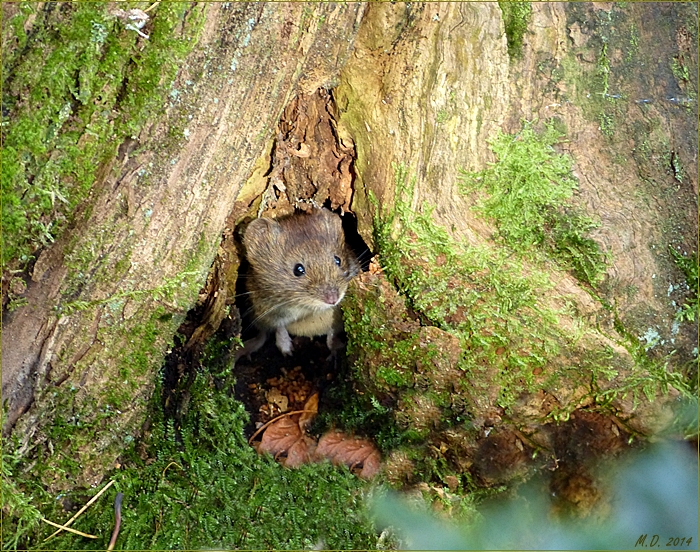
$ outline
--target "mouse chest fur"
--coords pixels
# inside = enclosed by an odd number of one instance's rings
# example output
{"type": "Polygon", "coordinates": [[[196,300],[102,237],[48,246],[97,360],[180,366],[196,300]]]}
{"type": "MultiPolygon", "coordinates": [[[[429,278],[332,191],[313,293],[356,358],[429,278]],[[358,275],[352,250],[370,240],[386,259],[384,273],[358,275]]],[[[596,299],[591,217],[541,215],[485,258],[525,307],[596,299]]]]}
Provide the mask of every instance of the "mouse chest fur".
{"type": "Polygon", "coordinates": [[[310,214],[298,214],[278,220],[258,218],[247,227],[243,240],[250,269],[247,280],[247,288],[253,307],[255,324],[260,331],[259,336],[245,344],[242,354],[249,354],[260,347],[271,333],[275,332],[278,349],[285,354],[291,354],[291,334],[306,336],[326,335],[329,348],[334,350],[342,346],[337,336],[343,327],[339,305],[345,294],[350,280],[359,272],[359,266],[354,256],[345,244],[340,217],[326,209],[317,209],[310,214]]]}

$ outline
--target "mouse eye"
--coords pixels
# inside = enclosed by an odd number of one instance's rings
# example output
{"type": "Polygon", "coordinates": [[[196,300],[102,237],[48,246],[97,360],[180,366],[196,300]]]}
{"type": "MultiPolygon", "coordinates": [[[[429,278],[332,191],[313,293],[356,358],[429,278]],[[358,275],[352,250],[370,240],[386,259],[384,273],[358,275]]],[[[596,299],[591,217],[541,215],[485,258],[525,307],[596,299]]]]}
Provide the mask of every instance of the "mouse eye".
{"type": "Polygon", "coordinates": [[[305,273],[305,269],[303,265],[299,263],[294,266],[293,270],[293,274],[298,277],[303,276],[305,273]]]}
{"type": "Polygon", "coordinates": [[[335,263],[339,268],[341,265],[341,261],[340,257],[336,255],[334,258],[335,263]]]}

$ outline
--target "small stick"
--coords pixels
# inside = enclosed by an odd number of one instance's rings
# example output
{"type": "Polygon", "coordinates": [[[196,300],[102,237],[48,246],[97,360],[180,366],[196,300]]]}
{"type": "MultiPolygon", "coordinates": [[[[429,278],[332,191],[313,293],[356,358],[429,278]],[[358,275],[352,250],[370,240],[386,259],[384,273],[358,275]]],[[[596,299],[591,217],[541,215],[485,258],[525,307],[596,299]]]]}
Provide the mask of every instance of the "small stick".
{"type": "Polygon", "coordinates": [[[85,537],[95,539],[99,537],[93,535],[82,532],[69,527],[63,526],[59,524],[42,517],[41,520],[48,524],[53,526],[79,535],[85,537]]]}
{"type": "Polygon", "coordinates": [[[101,490],[86,504],[67,522],[59,529],[58,529],[51,535],[44,540],[45,542],[52,538],[70,525],[92,504],[110,487],[114,484],[115,480],[112,480],[101,490]]]}
{"type": "Polygon", "coordinates": [[[154,8],[159,4],[160,4],[160,0],[159,0],[155,2],[151,6],[144,10],[144,13],[146,13],[153,9],[154,8]]]}
{"type": "Polygon", "coordinates": [[[180,470],[184,470],[183,469],[177,462],[171,461],[163,470],[161,478],[164,478],[166,472],[170,467],[171,466],[177,466],[180,470]]]}
{"type": "Polygon", "coordinates": [[[123,493],[119,492],[116,496],[114,504],[115,512],[115,526],[112,535],[111,539],[108,546],[107,551],[112,551],[115,545],[120,528],[121,518],[121,508],[123,496],[123,493]]]}
{"type": "Polygon", "coordinates": [[[249,445],[253,441],[256,436],[270,425],[276,421],[284,417],[290,416],[295,414],[306,413],[317,413],[317,410],[297,410],[283,413],[276,417],[270,420],[258,429],[249,439],[249,445]]]}

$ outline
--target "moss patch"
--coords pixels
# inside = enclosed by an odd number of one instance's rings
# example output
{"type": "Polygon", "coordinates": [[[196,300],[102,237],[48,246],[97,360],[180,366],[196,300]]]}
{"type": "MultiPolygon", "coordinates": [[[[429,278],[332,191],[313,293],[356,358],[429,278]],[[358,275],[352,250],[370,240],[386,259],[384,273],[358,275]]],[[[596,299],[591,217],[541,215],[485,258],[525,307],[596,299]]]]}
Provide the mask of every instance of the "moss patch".
{"type": "Polygon", "coordinates": [[[689,292],[688,297],[677,313],[677,320],[684,321],[694,322],[698,316],[700,308],[700,301],[699,297],[700,287],[700,276],[697,255],[686,256],[679,253],[672,248],[669,249],[676,264],[686,278],[686,285],[689,292]]]}
{"type": "MultiPolygon", "coordinates": [[[[628,416],[639,405],[667,393],[670,385],[687,394],[688,388],[683,376],[660,363],[639,355],[637,340],[623,332],[604,336],[575,310],[575,302],[556,297],[548,272],[553,267],[549,258],[514,249],[503,239],[490,246],[473,247],[457,241],[433,221],[430,205],[423,205],[418,213],[411,208],[412,185],[406,166],[395,165],[395,204],[382,208],[376,202],[375,239],[383,273],[363,274],[344,307],[354,390],[346,390],[346,397],[354,394],[338,416],[350,428],[374,436],[389,457],[389,480],[395,483],[426,481],[443,482],[457,476],[462,489],[476,491],[503,481],[497,470],[479,473],[472,466],[481,463],[482,469],[501,460],[509,477],[521,477],[539,448],[537,435],[546,424],[564,422],[580,407],[628,416]],[[530,444],[514,447],[513,425],[535,436],[530,444]],[[496,425],[500,430],[484,440],[484,430],[496,425]],[[498,443],[509,444],[508,452],[498,443]]],[[[530,233],[518,238],[537,242],[530,233]]],[[[536,198],[537,209],[549,204],[536,198]]],[[[520,205],[521,212],[534,207],[520,205]]]]}
{"type": "Polygon", "coordinates": [[[520,58],[522,54],[523,41],[532,12],[531,2],[519,0],[498,1],[502,13],[507,41],[508,53],[511,58],[520,58]]]}
{"type": "Polygon", "coordinates": [[[541,133],[537,133],[529,122],[515,135],[500,133],[489,144],[499,160],[483,171],[476,173],[463,173],[462,190],[467,193],[479,192],[476,210],[496,224],[500,242],[521,253],[538,247],[564,267],[571,270],[582,281],[595,285],[601,280],[605,270],[604,256],[597,243],[587,236],[588,232],[599,225],[572,205],[571,199],[577,187],[577,183],[571,172],[572,160],[568,155],[557,154],[552,147],[564,137],[552,123],[545,124],[541,133]]]}
{"type": "Polygon", "coordinates": [[[126,549],[192,549],[206,547],[257,549],[311,549],[321,543],[324,548],[347,549],[377,549],[378,541],[364,503],[368,483],[361,481],[347,471],[324,464],[307,465],[295,470],[284,469],[269,456],[259,456],[247,443],[242,430],[248,418],[242,405],[233,398],[234,377],[230,368],[230,349],[222,353],[221,345],[214,344],[217,355],[204,351],[209,366],[202,366],[189,387],[189,401],[181,408],[178,423],[163,416],[160,401],[160,386],[154,395],[151,419],[144,442],[125,445],[119,468],[108,477],[117,484],[77,521],[74,528],[100,536],[97,541],[64,534],[44,545],[41,541],[55,529],[38,521],[38,511],[50,520],[63,521],[75,510],[96,493],[95,489],[74,492],[57,498],[48,494],[35,477],[22,476],[22,462],[5,450],[5,472],[13,475],[12,483],[4,479],[5,492],[21,490],[6,506],[3,528],[3,542],[11,547],[70,549],[93,549],[97,546],[106,547],[114,522],[112,503],[117,492],[123,492],[122,527],[117,545],[126,549]]]}
{"type": "Polygon", "coordinates": [[[39,4],[24,1],[13,17],[3,25],[3,45],[10,45],[10,51],[3,53],[3,95],[2,232],[3,268],[25,267],[36,250],[53,242],[73,218],[76,208],[88,198],[100,168],[112,160],[125,137],[136,136],[147,121],[164,108],[161,100],[174,77],[180,62],[196,42],[196,36],[202,24],[203,8],[184,2],[163,3],[151,14],[152,18],[145,29],[150,39],[141,39],[136,32],[125,27],[125,22],[111,13],[108,3],[79,3],[39,4]],[[34,18],[29,35],[23,28],[30,17],[34,18]]]}

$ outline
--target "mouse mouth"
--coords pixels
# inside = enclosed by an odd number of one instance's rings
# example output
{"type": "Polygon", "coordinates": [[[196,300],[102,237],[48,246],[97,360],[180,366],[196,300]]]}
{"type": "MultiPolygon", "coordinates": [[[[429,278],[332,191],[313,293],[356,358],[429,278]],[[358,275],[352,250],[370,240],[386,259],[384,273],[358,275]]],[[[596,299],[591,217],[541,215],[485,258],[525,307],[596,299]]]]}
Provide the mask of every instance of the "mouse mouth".
{"type": "Polygon", "coordinates": [[[316,302],[316,309],[320,311],[324,311],[335,307],[340,303],[340,299],[334,302],[329,302],[324,298],[322,299],[318,299],[316,302]]]}

